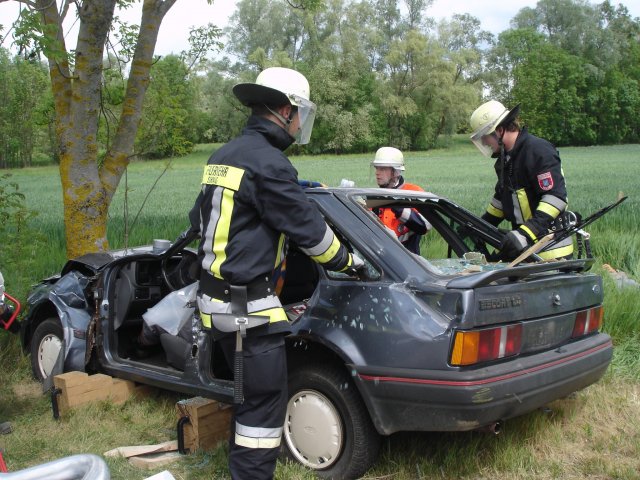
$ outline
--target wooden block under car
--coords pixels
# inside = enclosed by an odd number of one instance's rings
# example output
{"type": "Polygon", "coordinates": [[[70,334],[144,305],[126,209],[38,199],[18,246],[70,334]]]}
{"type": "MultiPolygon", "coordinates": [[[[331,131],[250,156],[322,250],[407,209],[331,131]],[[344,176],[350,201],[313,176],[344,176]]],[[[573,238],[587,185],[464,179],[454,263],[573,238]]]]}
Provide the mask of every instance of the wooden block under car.
{"type": "Polygon", "coordinates": [[[221,441],[228,441],[230,433],[230,425],[232,413],[231,405],[222,403],[201,397],[195,397],[188,399],[179,401],[176,405],[178,419],[185,417],[189,417],[189,422],[183,425],[184,445],[184,449],[193,452],[198,449],[203,450],[208,450],[216,448],[221,441]]]}
{"type": "Polygon", "coordinates": [[[55,388],[60,390],[60,394],[57,398],[59,413],[63,415],[71,409],[89,403],[107,400],[117,404],[122,404],[131,396],[140,394],[140,387],[137,387],[134,382],[119,379],[115,379],[107,375],[101,374],[88,375],[84,372],[73,371],[54,376],[54,384],[55,388]]]}

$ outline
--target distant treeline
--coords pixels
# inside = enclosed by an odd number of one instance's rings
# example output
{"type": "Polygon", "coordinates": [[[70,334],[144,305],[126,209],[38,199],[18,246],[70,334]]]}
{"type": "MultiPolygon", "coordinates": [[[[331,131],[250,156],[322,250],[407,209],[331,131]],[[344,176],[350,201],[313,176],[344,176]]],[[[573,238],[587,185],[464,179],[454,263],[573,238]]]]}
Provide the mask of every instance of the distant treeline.
{"type": "MultiPolygon", "coordinates": [[[[387,143],[409,151],[432,148],[442,136],[466,132],[469,114],[486,98],[496,98],[511,107],[520,102],[522,124],[558,145],[640,143],[640,18],[631,18],[625,6],[608,3],[591,4],[581,0],[540,0],[534,8],[523,8],[511,21],[511,28],[497,35],[483,30],[478,19],[464,13],[437,24],[428,16],[430,0],[381,0],[309,2],[314,8],[293,8],[288,2],[269,0],[240,0],[224,36],[224,46],[215,59],[194,66],[179,56],[160,57],[154,66],[136,146],[138,158],[155,158],[187,154],[196,143],[225,142],[239,133],[248,112],[234,99],[230,88],[239,81],[253,81],[260,70],[275,65],[296,68],[310,80],[312,99],[319,107],[311,143],[303,149],[307,153],[349,153],[369,151],[387,143]]],[[[47,67],[34,52],[15,56],[0,48],[0,169],[57,162],[59,154],[54,140],[53,103],[47,67]]],[[[119,56],[105,57],[105,67],[100,135],[101,146],[109,145],[121,109],[126,81],[119,56]]]]}

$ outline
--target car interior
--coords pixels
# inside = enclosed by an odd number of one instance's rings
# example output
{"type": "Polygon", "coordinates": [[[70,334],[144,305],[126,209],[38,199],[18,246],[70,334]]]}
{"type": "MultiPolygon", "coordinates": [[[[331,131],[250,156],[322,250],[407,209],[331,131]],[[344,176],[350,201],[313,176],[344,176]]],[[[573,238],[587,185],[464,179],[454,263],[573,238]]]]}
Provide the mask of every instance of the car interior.
{"type": "MultiPolygon", "coordinates": [[[[184,370],[184,364],[192,345],[191,325],[189,321],[175,336],[160,330],[149,336],[149,329],[145,328],[143,315],[171,292],[184,287],[196,281],[196,275],[184,272],[195,271],[196,255],[190,250],[183,250],[174,254],[166,263],[157,258],[139,258],[123,264],[119,268],[112,283],[110,294],[111,314],[110,323],[113,327],[113,349],[119,358],[128,361],[139,362],[156,367],[184,370]],[[145,344],[140,341],[144,329],[145,344]],[[147,344],[150,338],[155,338],[155,342],[147,344]]],[[[315,290],[319,279],[319,267],[307,256],[292,245],[286,258],[284,274],[284,283],[279,297],[290,318],[295,319],[304,312],[304,306],[315,290]]],[[[221,352],[214,344],[212,367],[215,376],[225,376],[226,364],[221,352]]]]}
{"type": "MultiPolygon", "coordinates": [[[[197,281],[197,257],[193,250],[185,248],[167,256],[159,257],[136,258],[119,266],[110,290],[111,317],[110,322],[113,327],[113,350],[121,359],[148,364],[157,367],[184,370],[184,364],[192,345],[192,327],[189,321],[175,336],[160,330],[149,336],[149,329],[144,329],[143,315],[169,294],[197,281]],[[145,342],[141,343],[141,333],[145,330],[145,342]]],[[[433,225],[433,230],[426,235],[421,246],[422,261],[426,258],[462,257],[466,252],[479,250],[489,254],[483,239],[485,233],[463,216],[457,218],[445,207],[437,203],[413,202],[404,199],[394,204],[414,207],[433,225]]],[[[320,267],[294,245],[290,243],[282,274],[284,282],[278,294],[281,302],[291,321],[302,315],[309,299],[316,289],[320,276],[320,267]]],[[[221,351],[213,346],[212,370],[216,376],[223,375],[221,371],[227,368],[221,351]]],[[[388,206],[395,203],[386,197],[357,200],[370,215],[369,209],[378,206],[388,206]]],[[[350,278],[346,274],[329,272],[331,278],[350,278]]],[[[340,240],[348,245],[348,240],[332,225],[340,240]]],[[[371,273],[380,275],[371,268],[371,273]]],[[[395,240],[395,234],[389,233],[395,240]]]]}

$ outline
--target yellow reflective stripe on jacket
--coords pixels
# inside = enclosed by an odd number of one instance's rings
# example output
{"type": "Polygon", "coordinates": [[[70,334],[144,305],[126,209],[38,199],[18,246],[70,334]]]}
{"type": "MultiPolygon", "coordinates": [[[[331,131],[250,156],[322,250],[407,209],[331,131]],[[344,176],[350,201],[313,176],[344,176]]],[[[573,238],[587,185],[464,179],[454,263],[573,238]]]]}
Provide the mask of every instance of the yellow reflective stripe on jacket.
{"type": "Polygon", "coordinates": [[[220,204],[220,212],[219,219],[216,225],[213,237],[213,251],[215,258],[210,267],[211,273],[217,278],[222,279],[220,268],[222,264],[226,259],[226,248],[228,244],[231,220],[234,203],[234,190],[223,189],[220,204]]]}
{"type": "Polygon", "coordinates": [[[573,243],[566,246],[555,248],[545,251],[539,252],[538,254],[542,259],[547,260],[555,259],[564,257],[573,253],[573,243]]]}
{"type": "Polygon", "coordinates": [[[351,253],[349,253],[348,256],[348,260],[347,264],[344,268],[340,270],[340,272],[344,272],[345,271],[352,266],[353,260],[351,253]]]}
{"type": "Polygon", "coordinates": [[[339,241],[334,234],[331,244],[327,250],[323,253],[319,255],[314,256],[310,257],[315,261],[322,264],[330,261],[336,256],[339,251],[341,245],[339,241]]]}
{"type": "Polygon", "coordinates": [[[281,265],[285,258],[285,254],[286,236],[282,233],[279,238],[275,263],[273,268],[275,269],[279,267],[281,265]]]}
{"type": "Polygon", "coordinates": [[[242,169],[236,167],[225,165],[205,165],[203,175],[202,184],[220,186],[234,191],[238,191],[243,176],[245,171],[242,169]]]}
{"type": "Polygon", "coordinates": [[[538,239],[537,238],[531,229],[530,229],[525,225],[520,225],[519,228],[525,232],[529,238],[535,242],[537,242],[538,239]]]}
{"type": "Polygon", "coordinates": [[[522,221],[516,217],[517,223],[523,223],[531,218],[532,218],[532,212],[527,195],[526,189],[520,189],[516,191],[517,197],[517,205],[522,218],[522,221]]]}
{"type": "Polygon", "coordinates": [[[539,211],[543,212],[555,219],[560,214],[560,210],[558,209],[554,206],[547,203],[541,201],[538,206],[536,210],[539,211]]]}
{"type": "Polygon", "coordinates": [[[276,307],[269,309],[252,312],[248,315],[254,315],[265,316],[269,317],[271,323],[282,321],[289,321],[285,311],[282,307],[276,307]]]}
{"type": "Polygon", "coordinates": [[[309,248],[300,248],[303,252],[316,262],[321,264],[329,262],[336,256],[340,249],[341,245],[334,233],[328,225],[326,225],[324,236],[316,245],[309,248]]]}
{"type": "Polygon", "coordinates": [[[204,328],[210,329],[212,328],[212,324],[211,315],[200,312],[200,318],[204,328]]]}
{"type": "Polygon", "coordinates": [[[495,217],[500,218],[504,218],[504,212],[491,204],[489,204],[486,210],[489,214],[495,217]]]}

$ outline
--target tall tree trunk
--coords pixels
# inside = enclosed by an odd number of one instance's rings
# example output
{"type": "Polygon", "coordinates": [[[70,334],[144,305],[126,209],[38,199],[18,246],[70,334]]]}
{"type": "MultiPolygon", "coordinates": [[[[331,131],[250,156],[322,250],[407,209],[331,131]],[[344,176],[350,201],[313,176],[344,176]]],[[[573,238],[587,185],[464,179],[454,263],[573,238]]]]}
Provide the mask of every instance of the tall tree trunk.
{"type": "MultiPolygon", "coordinates": [[[[98,144],[97,140],[104,47],[112,22],[117,0],[85,0],[80,7],[80,26],[75,57],[75,65],[72,78],[67,60],[50,49],[47,54],[55,106],[56,137],[60,152],[60,174],[62,186],[67,257],[72,258],[88,253],[107,250],[108,246],[107,235],[107,216],[111,201],[132,153],[145,93],[148,85],[154,50],[160,25],[164,16],[177,0],[144,0],[141,25],[127,88],[125,102],[116,137],[101,169],[97,164],[98,144]]],[[[58,26],[56,44],[58,52],[67,52],[61,26],[63,18],[59,14],[55,0],[36,0],[38,10],[42,12],[44,24],[58,26]]]]}
{"type": "Polygon", "coordinates": [[[128,80],[123,107],[116,134],[110,149],[107,153],[100,175],[101,182],[104,188],[107,202],[110,203],[133,152],[135,139],[141,118],[144,97],[150,81],[150,71],[153,61],[153,55],[160,26],[165,14],[174,4],[176,0],[144,0],[143,10],[139,35],[128,80]]]}

